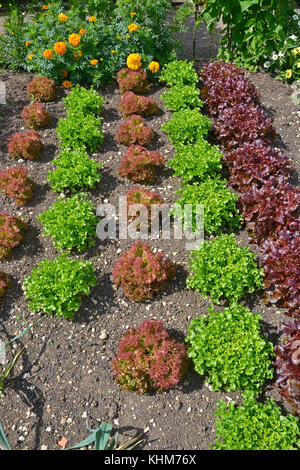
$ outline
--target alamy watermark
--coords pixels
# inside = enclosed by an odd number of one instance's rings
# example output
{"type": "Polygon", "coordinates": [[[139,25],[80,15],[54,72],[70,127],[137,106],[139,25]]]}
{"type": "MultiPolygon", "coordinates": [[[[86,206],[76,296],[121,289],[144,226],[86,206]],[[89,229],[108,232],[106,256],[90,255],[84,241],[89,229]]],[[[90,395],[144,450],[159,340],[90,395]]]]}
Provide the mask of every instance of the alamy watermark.
{"type": "Polygon", "coordinates": [[[140,240],[163,239],[185,240],[185,249],[190,250],[199,249],[203,243],[204,237],[204,206],[200,204],[195,205],[187,204],[182,207],[178,204],[169,205],[167,204],[152,204],[150,208],[144,204],[133,204],[128,207],[126,196],[120,196],[118,209],[113,205],[108,203],[100,204],[97,208],[96,215],[102,218],[97,226],[97,235],[100,240],[111,239],[127,239],[140,240]]]}
{"type": "Polygon", "coordinates": [[[4,81],[0,80],[0,104],[6,104],[6,85],[4,81]]]}

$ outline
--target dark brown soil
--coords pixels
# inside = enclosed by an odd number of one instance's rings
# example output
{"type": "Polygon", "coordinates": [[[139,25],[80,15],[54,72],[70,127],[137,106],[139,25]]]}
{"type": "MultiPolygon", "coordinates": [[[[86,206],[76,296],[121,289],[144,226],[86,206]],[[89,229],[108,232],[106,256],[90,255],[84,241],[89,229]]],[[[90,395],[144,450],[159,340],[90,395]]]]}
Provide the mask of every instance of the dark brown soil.
{"type": "MultiPolygon", "coordinates": [[[[4,395],[0,400],[0,420],[13,449],[59,449],[57,442],[64,436],[68,439],[68,445],[76,444],[88,435],[85,422],[86,415],[92,428],[104,420],[112,423],[119,432],[121,443],[149,426],[149,431],[139,449],[208,449],[215,440],[214,412],[219,398],[240,400],[241,393],[214,393],[205,383],[205,379],[191,371],[181,384],[167,392],[151,396],[141,396],[120,390],[115,381],[110,364],[116,353],[120,336],[125,329],[139,325],[143,320],[152,317],[162,321],[175,336],[184,339],[192,319],[207,312],[210,302],[184,286],[188,271],[189,252],[185,250],[184,242],[171,240],[150,240],[151,246],[165,252],[177,265],[177,277],[166,293],[144,303],[129,302],[120,291],[113,288],[111,273],[115,261],[131,244],[131,240],[97,241],[96,246],[79,257],[92,261],[99,283],[85,299],[72,324],[65,319],[46,317],[18,342],[17,346],[8,353],[9,360],[22,345],[26,346],[7,384],[4,395]],[[107,331],[107,339],[99,340],[102,329],[107,331]]],[[[57,101],[45,105],[53,117],[50,127],[41,131],[45,148],[41,159],[34,162],[21,162],[37,185],[33,200],[20,210],[5,195],[0,198],[1,209],[22,217],[30,226],[23,245],[15,249],[11,260],[0,264],[0,268],[13,276],[13,286],[4,298],[0,310],[0,339],[7,341],[41,316],[29,312],[22,290],[23,279],[44,258],[52,259],[58,255],[50,239],[41,236],[41,226],[37,221],[37,216],[51,205],[57,197],[45,182],[48,171],[52,168],[51,161],[58,153],[55,129],[58,119],[65,115],[61,98],[68,92],[61,90],[57,101]]],[[[104,165],[102,182],[89,194],[95,208],[104,199],[117,206],[119,195],[124,194],[134,185],[118,177],[118,168],[126,148],[116,143],[113,137],[123,119],[116,109],[120,96],[116,85],[110,85],[99,91],[107,98],[103,116],[105,140],[98,152],[92,156],[104,165]]],[[[262,73],[249,76],[261,93],[262,104],[272,115],[279,135],[278,144],[291,157],[299,171],[299,122],[296,107],[289,100],[292,88],[262,73]]],[[[17,163],[8,156],[6,142],[11,133],[25,129],[19,113],[28,102],[26,87],[31,78],[29,74],[2,72],[0,78],[5,81],[7,89],[7,105],[0,105],[0,169],[13,167],[17,163]]],[[[288,318],[277,308],[264,306],[262,294],[248,297],[246,304],[254,311],[263,315],[262,330],[275,345],[278,341],[279,324],[288,318]]],[[[161,111],[158,116],[147,119],[157,134],[151,148],[159,151],[168,158],[172,155],[172,148],[167,138],[161,131],[161,127],[168,117],[159,98],[163,88],[153,87],[150,96],[159,103],[161,111]]],[[[173,177],[170,170],[164,169],[153,187],[167,202],[175,202],[179,181],[173,177]]],[[[282,402],[272,384],[267,384],[264,392],[282,402]]],[[[247,244],[247,234],[243,231],[236,235],[240,243],[247,244]]]]}

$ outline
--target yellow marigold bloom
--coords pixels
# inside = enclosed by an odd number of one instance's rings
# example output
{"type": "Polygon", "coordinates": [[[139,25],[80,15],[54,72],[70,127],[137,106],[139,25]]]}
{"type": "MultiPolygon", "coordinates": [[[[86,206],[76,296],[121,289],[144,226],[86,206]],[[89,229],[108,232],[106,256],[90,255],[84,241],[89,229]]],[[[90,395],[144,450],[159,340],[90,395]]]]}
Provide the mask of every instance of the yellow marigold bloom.
{"type": "Polygon", "coordinates": [[[129,25],[128,28],[129,32],[131,33],[137,30],[137,29],[140,27],[136,24],[133,23],[129,25]]]}
{"type": "Polygon", "coordinates": [[[62,85],[67,89],[71,88],[72,86],[72,85],[71,81],[66,80],[62,82],[62,85]]]}
{"type": "Polygon", "coordinates": [[[68,39],[69,43],[74,46],[78,46],[79,45],[81,40],[81,36],[78,34],[74,33],[70,35],[68,39]]]}
{"type": "Polygon", "coordinates": [[[50,6],[50,4],[46,4],[48,5],[43,5],[42,8],[42,10],[48,10],[50,6]]]}
{"type": "Polygon", "coordinates": [[[86,30],[83,28],[81,28],[79,32],[80,35],[84,35],[85,34],[87,30],[86,30]]]}
{"type": "Polygon", "coordinates": [[[61,69],[61,72],[64,78],[66,78],[67,77],[69,72],[67,70],[63,69],[62,71],[61,69]]]}
{"type": "Polygon", "coordinates": [[[66,53],[67,47],[65,42],[57,42],[56,44],[55,42],[54,48],[55,52],[60,55],[64,55],[66,53]]]}
{"type": "Polygon", "coordinates": [[[44,58],[49,59],[51,59],[53,54],[51,50],[50,49],[46,49],[43,53],[44,58]]]}
{"type": "Polygon", "coordinates": [[[132,19],[134,16],[136,16],[136,13],[135,12],[131,12],[130,15],[132,19]]]}
{"type": "Polygon", "coordinates": [[[131,37],[128,33],[126,36],[127,39],[130,39],[131,37]]]}
{"type": "Polygon", "coordinates": [[[31,54],[26,57],[30,60],[34,59],[33,58],[32,54],[31,54]]]}
{"type": "Polygon", "coordinates": [[[73,55],[76,60],[77,60],[82,57],[83,53],[82,54],[82,50],[79,50],[75,52],[74,53],[73,55]]]}
{"type": "Polygon", "coordinates": [[[149,65],[148,67],[151,72],[153,73],[157,73],[159,71],[160,67],[159,63],[155,61],[152,61],[149,65]]]}
{"type": "Polygon", "coordinates": [[[115,54],[116,51],[115,50],[111,50],[111,53],[114,54],[115,54]]]}
{"type": "Polygon", "coordinates": [[[103,61],[105,59],[101,58],[100,57],[100,61],[103,61]]]}
{"type": "Polygon", "coordinates": [[[128,68],[132,70],[139,70],[141,67],[142,66],[141,61],[141,57],[139,54],[133,53],[128,56],[126,63],[128,68]]]}
{"type": "Polygon", "coordinates": [[[92,59],[90,62],[91,65],[94,66],[98,64],[98,60],[96,59],[92,59]]]}
{"type": "Polygon", "coordinates": [[[32,41],[29,40],[25,42],[25,46],[28,47],[31,43],[32,45],[32,41]]]}
{"type": "Polygon", "coordinates": [[[68,18],[68,16],[63,13],[60,13],[58,16],[59,21],[61,22],[65,22],[68,18]]]}
{"type": "Polygon", "coordinates": [[[88,19],[89,22],[96,22],[97,20],[98,19],[94,16],[90,16],[88,19]]]}
{"type": "Polygon", "coordinates": [[[292,73],[293,73],[291,69],[290,69],[286,70],[286,71],[285,75],[287,79],[291,78],[292,77],[292,73]]]}

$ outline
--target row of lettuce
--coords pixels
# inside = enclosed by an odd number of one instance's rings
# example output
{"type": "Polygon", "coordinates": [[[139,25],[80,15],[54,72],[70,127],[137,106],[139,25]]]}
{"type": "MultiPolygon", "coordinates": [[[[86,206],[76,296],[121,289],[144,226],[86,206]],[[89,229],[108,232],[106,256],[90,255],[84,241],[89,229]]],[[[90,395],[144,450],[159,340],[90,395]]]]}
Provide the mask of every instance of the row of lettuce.
{"type": "MultiPolygon", "coordinates": [[[[187,372],[191,361],[197,372],[207,376],[214,390],[245,390],[245,400],[242,408],[231,404],[225,413],[224,403],[219,403],[218,435],[223,438],[217,442],[216,448],[295,448],[295,437],[298,432],[297,420],[290,415],[280,418],[280,425],[263,444],[261,430],[246,437],[250,425],[249,413],[255,402],[258,426],[270,433],[272,420],[281,413],[270,399],[266,405],[256,403],[255,396],[260,392],[265,381],[273,377],[271,362],[274,347],[260,333],[260,317],[236,302],[263,285],[263,271],[257,265],[254,255],[246,248],[239,248],[232,234],[223,234],[191,254],[191,275],[186,283],[204,296],[209,295],[214,302],[228,301],[229,307],[219,314],[212,307],[207,316],[196,319],[191,323],[187,339],[188,351],[183,343],[170,337],[161,323],[151,319],[123,334],[113,366],[117,381],[122,388],[141,393],[165,390],[177,384],[187,372]],[[242,437],[232,429],[227,433],[228,421],[242,420],[245,430],[242,437]]],[[[205,213],[205,230],[207,234],[220,235],[224,229],[230,232],[241,226],[241,216],[237,207],[237,195],[228,189],[222,175],[222,155],[216,146],[211,145],[207,139],[211,130],[211,121],[200,112],[201,102],[197,85],[198,77],[191,63],[177,61],[168,65],[162,72],[161,80],[171,87],[163,96],[166,106],[175,111],[171,118],[163,127],[175,148],[175,156],[168,163],[184,181],[177,204],[203,204],[205,213]]],[[[76,194],[67,198],[61,197],[46,211],[38,217],[46,235],[51,236],[58,251],[85,250],[94,243],[97,220],[93,207],[84,195],[76,193],[93,187],[100,179],[90,179],[89,166],[98,164],[88,156],[87,150],[96,151],[103,139],[100,116],[103,100],[94,90],[87,90],[78,87],[72,90],[65,100],[67,116],[59,121],[57,128],[58,137],[62,150],[55,162],[57,168],[47,176],[53,190],[76,194]]],[[[137,66],[138,70],[122,69],[118,75],[120,90],[123,94],[118,108],[128,119],[122,123],[116,135],[116,140],[129,147],[120,167],[120,175],[146,185],[155,179],[157,166],[164,164],[163,156],[145,149],[153,137],[153,131],[145,122],[142,116],[156,113],[158,109],[153,100],[136,94],[149,90],[144,70],[137,66]]],[[[31,310],[72,318],[81,305],[81,300],[98,282],[91,263],[71,259],[64,254],[55,259],[42,261],[24,281],[25,294],[31,310]]],[[[161,253],[154,253],[146,243],[135,242],[131,249],[120,257],[112,271],[115,285],[121,285],[125,295],[133,301],[142,301],[165,289],[175,276],[176,266],[161,253]]],[[[159,195],[142,187],[134,187],[127,195],[128,206],[141,202],[148,208],[158,207],[164,202],[159,195]]],[[[137,56],[126,62],[132,65],[137,56]]],[[[146,224],[151,224],[152,211],[146,224]]],[[[99,167],[94,168],[97,176],[99,167]]]]}

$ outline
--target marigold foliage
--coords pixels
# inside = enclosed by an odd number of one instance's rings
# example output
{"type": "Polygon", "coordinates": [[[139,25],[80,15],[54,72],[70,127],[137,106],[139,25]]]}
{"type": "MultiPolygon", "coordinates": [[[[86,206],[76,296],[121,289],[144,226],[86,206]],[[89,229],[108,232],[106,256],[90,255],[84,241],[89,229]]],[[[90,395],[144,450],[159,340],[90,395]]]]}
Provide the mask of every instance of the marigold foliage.
{"type": "Polygon", "coordinates": [[[156,173],[156,167],[163,166],[165,162],[165,158],[158,152],[154,151],[149,151],[145,148],[141,146],[137,145],[131,145],[126,153],[123,158],[119,170],[119,174],[123,177],[135,182],[145,184],[151,184],[156,181],[157,176],[156,173]]]}
{"type": "Polygon", "coordinates": [[[125,92],[122,97],[118,105],[118,110],[122,113],[124,117],[127,117],[134,114],[136,115],[147,116],[153,115],[158,113],[158,107],[155,101],[151,98],[146,97],[137,95],[132,92],[125,92]]]}
{"type": "Polygon", "coordinates": [[[255,254],[251,252],[247,247],[240,247],[238,246],[233,234],[224,234],[210,242],[205,241],[200,250],[192,251],[190,257],[190,270],[192,274],[187,280],[187,286],[201,292],[201,296],[206,297],[210,295],[213,301],[219,304],[221,299],[225,299],[231,301],[237,301],[245,295],[263,287],[263,280],[264,274],[262,269],[258,268],[255,254]]]}
{"type": "Polygon", "coordinates": [[[208,375],[208,380],[214,391],[225,390],[230,392],[244,389],[259,392],[264,382],[273,377],[273,370],[269,368],[271,364],[270,357],[274,356],[273,349],[273,344],[269,342],[261,335],[260,326],[261,315],[252,312],[241,305],[233,304],[222,312],[215,312],[211,306],[207,315],[194,319],[189,326],[189,334],[186,339],[189,345],[188,354],[194,363],[195,369],[200,375],[208,375]]]}
{"type": "Polygon", "coordinates": [[[299,442],[300,426],[297,418],[289,414],[283,415],[280,407],[276,405],[273,399],[267,398],[266,404],[258,403],[252,393],[244,393],[244,403],[240,407],[233,401],[229,402],[219,401],[218,405],[218,409],[215,415],[219,418],[216,422],[217,441],[213,449],[218,450],[249,450],[253,451],[258,450],[295,450],[300,448],[299,442]]]}
{"type": "Polygon", "coordinates": [[[23,240],[28,227],[20,218],[12,216],[6,212],[0,212],[0,259],[1,261],[10,259],[12,253],[12,249],[22,243],[23,240]]]}
{"type": "Polygon", "coordinates": [[[56,96],[56,92],[55,83],[53,80],[46,77],[35,77],[27,86],[28,95],[31,100],[37,102],[46,102],[55,100],[56,96]]]}
{"type": "Polygon", "coordinates": [[[159,81],[167,84],[167,86],[186,85],[195,85],[198,83],[199,79],[195,70],[193,61],[181,60],[177,60],[169,63],[163,68],[159,78],[159,81]]]}
{"type": "Polygon", "coordinates": [[[29,301],[29,308],[33,311],[40,311],[46,314],[54,314],[58,317],[65,317],[73,321],[74,314],[80,308],[82,300],[82,295],[90,295],[90,289],[97,284],[97,279],[93,271],[92,264],[84,261],[70,259],[64,254],[53,260],[46,259],[39,263],[37,267],[33,269],[30,275],[25,277],[24,282],[25,297],[29,301]]]}
{"type": "Polygon", "coordinates": [[[11,286],[11,280],[9,276],[9,275],[2,271],[0,271],[0,299],[5,295],[7,288],[8,290],[11,286]]]}
{"type": "Polygon", "coordinates": [[[154,135],[153,129],[146,125],[144,120],[141,116],[137,115],[132,115],[130,118],[121,124],[117,132],[115,137],[116,141],[124,145],[129,146],[135,144],[143,146],[149,145],[154,135]]]}
{"type": "Polygon", "coordinates": [[[153,253],[147,243],[135,242],[132,246],[129,251],[125,252],[117,261],[112,271],[114,282],[117,286],[121,286],[125,296],[131,300],[140,302],[149,299],[156,294],[164,291],[168,286],[171,281],[175,278],[176,270],[175,264],[171,261],[165,258],[164,252],[153,253]]]}
{"type": "Polygon", "coordinates": [[[66,199],[60,198],[47,210],[38,216],[38,221],[42,223],[45,236],[49,236],[53,238],[55,247],[60,251],[65,250],[68,252],[75,248],[80,252],[85,250],[95,244],[96,227],[99,220],[95,215],[94,206],[87,200],[76,195],[66,199]]]}
{"type": "Polygon", "coordinates": [[[187,372],[189,367],[189,361],[186,352],[185,344],[180,341],[171,338],[161,323],[153,319],[142,322],[137,328],[132,328],[124,333],[121,338],[118,350],[118,354],[112,362],[112,367],[116,375],[116,380],[121,388],[141,394],[159,392],[170,388],[178,384],[187,372]]]}
{"type": "Polygon", "coordinates": [[[211,128],[211,121],[207,117],[200,113],[198,109],[184,109],[174,113],[170,119],[162,125],[162,130],[168,134],[170,141],[177,145],[179,143],[187,144],[189,143],[193,143],[202,138],[207,136],[211,128]]]}
{"type": "Polygon", "coordinates": [[[32,180],[28,176],[28,169],[22,167],[16,166],[10,169],[6,169],[0,172],[0,191],[6,194],[11,198],[15,199],[16,204],[21,207],[27,204],[33,195],[34,184],[32,180]]]}
{"type": "Polygon", "coordinates": [[[217,146],[211,146],[206,140],[201,138],[193,144],[178,144],[176,145],[174,157],[165,164],[173,169],[173,175],[182,179],[184,183],[203,182],[207,180],[207,178],[213,178],[220,175],[222,168],[221,159],[222,155],[217,146]]]}
{"type": "Polygon", "coordinates": [[[98,182],[103,178],[99,170],[103,168],[103,164],[95,161],[94,159],[90,158],[84,148],[71,149],[65,146],[58,157],[51,162],[57,167],[54,170],[49,172],[46,181],[49,182],[53,191],[60,192],[67,190],[67,189],[73,193],[75,193],[82,190],[93,189],[98,182]]]}
{"type": "Polygon", "coordinates": [[[147,78],[147,74],[144,69],[136,70],[131,70],[128,68],[123,68],[118,72],[117,77],[117,81],[119,85],[121,95],[127,91],[131,91],[137,94],[144,94],[150,91],[150,85],[147,78]]]}
{"type": "Polygon", "coordinates": [[[51,117],[50,113],[45,109],[44,109],[42,105],[38,103],[33,103],[24,107],[21,113],[21,117],[22,117],[25,123],[26,127],[36,129],[47,127],[50,123],[51,117]]]}
{"type": "Polygon", "coordinates": [[[11,157],[20,159],[35,160],[40,158],[43,146],[40,134],[39,134],[33,130],[29,130],[22,133],[18,132],[13,134],[8,140],[8,151],[11,157]]]}

